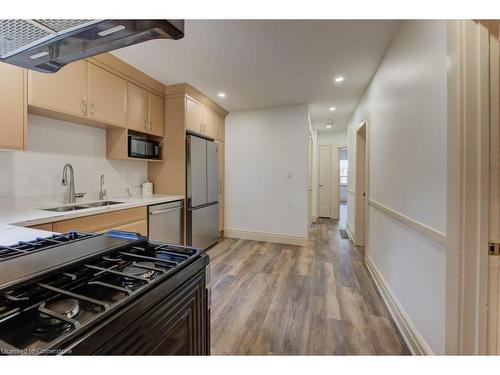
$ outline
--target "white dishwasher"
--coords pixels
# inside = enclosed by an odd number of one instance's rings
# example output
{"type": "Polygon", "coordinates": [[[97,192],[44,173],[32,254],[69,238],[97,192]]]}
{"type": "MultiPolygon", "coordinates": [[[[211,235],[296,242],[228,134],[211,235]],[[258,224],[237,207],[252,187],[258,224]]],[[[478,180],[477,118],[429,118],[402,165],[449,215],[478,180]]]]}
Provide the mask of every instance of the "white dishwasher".
{"type": "Polygon", "coordinates": [[[172,244],[183,245],[183,208],[183,201],[177,201],[166,203],[148,206],[148,220],[149,240],[172,244]]]}

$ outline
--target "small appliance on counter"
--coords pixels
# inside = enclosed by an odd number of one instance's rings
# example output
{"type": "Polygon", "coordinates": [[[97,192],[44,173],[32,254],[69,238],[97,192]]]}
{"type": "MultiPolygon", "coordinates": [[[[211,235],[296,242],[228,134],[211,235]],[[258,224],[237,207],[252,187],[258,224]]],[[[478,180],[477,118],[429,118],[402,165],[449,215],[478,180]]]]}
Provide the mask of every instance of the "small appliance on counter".
{"type": "Polygon", "coordinates": [[[153,194],[153,183],[149,181],[147,181],[142,184],[142,196],[145,197],[151,197],[153,194]]]}
{"type": "Polygon", "coordinates": [[[160,160],[160,144],[158,141],[147,138],[142,136],[132,135],[128,135],[128,156],[134,158],[153,159],[160,160]]]}
{"type": "Polygon", "coordinates": [[[105,234],[71,232],[0,247],[0,355],[39,354],[68,354],[87,355],[91,354],[150,355],[201,355],[210,353],[210,303],[207,268],[210,258],[199,249],[156,242],[135,233],[119,231],[111,231],[105,234]]]}

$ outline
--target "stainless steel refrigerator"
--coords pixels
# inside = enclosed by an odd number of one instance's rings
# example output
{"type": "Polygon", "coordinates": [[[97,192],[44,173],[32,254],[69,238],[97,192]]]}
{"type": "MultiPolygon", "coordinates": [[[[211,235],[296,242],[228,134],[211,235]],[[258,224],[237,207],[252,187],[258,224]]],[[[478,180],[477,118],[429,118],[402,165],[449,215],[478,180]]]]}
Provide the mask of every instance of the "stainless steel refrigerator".
{"type": "Polygon", "coordinates": [[[206,249],[216,243],[219,237],[219,233],[218,172],[218,145],[214,142],[201,137],[191,135],[187,135],[186,139],[187,167],[186,181],[187,185],[187,244],[190,246],[206,249]]]}

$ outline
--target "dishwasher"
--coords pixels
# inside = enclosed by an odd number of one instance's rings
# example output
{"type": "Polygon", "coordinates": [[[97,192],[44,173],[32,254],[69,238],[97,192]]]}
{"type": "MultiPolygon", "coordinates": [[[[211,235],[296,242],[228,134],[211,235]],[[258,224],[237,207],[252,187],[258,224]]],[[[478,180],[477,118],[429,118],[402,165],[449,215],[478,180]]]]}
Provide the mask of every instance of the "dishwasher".
{"type": "Polygon", "coordinates": [[[148,206],[148,230],[150,240],[171,244],[184,245],[183,225],[183,201],[176,201],[167,203],[159,204],[148,206]]]}

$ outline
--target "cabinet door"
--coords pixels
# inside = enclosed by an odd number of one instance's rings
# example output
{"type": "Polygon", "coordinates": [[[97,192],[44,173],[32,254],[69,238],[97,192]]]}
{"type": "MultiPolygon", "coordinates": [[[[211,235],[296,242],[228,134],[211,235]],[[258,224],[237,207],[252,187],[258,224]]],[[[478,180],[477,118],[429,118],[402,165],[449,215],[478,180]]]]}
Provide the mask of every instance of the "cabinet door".
{"type": "Polygon", "coordinates": [[[127,128],[143,132],[149,132],[148,117],[148,91],[130,82],[127,82],[127,128]]]}
{"type": "Polygon", "coordinates": [[[32,106],[75,116],[82,118],[86,118],[86,77],[87,61],[81,60],[72,63],[66,66],[56,73],[49,74],[28,70],[28,104],[32,106]]]}
{"type": "Polygon", "coordinates": [[[216,115],[217,129],[217,135],[216,139],[222,142],[224,142],[225,134],[225,120],[223,117],[217,116],[216,115]]]}
{"type": "Polygon", "coordinates": [[[24,70],[18,67],[13,66],[9,64],[0,62],[0,148],[13,149],[25,149],[24,138],[26,115],[25,91],[24,84],[24,70]]]}
{"type": "Polygon", "coordinates": [[[126,117],[127,81],[116,75],[91,63],[87,63],[87,93],[88,111],[87,118],[107,124],[122,127],[126,127],[126,117]]]}
{"type": "Polygon", "coordinates": [[[150,92],[149,93],[149,113],[150,133],[156,136],[163,137],[164,133],[164,117],[165,103],[163,98],[150,92]]]}
{"type": "Polygon", "coordinates": [[[217,136],[217,115],[206,107],[202,107],[202,116],[203,130],[203,134],[207,136],[208,137],[215,139],[217,136]]]}
{"type": "Polygon", "coordinates": [[[202,109],[201,105],[189,98],[186,98],[186,129],[199,133],[203,134],[202,127],[202,109]]]}
{"type": "Polygon", "coordinates": [[[217,142],[219,146],[218,149],[218,153],[219,163],[218,167],[219,189],[219,195],[218,199],[219,201],[219,231],[224,231],[224,211],[225,213],[224,206],[224,170],[225,166],[224,153],[224,142],[217,142]]]}

